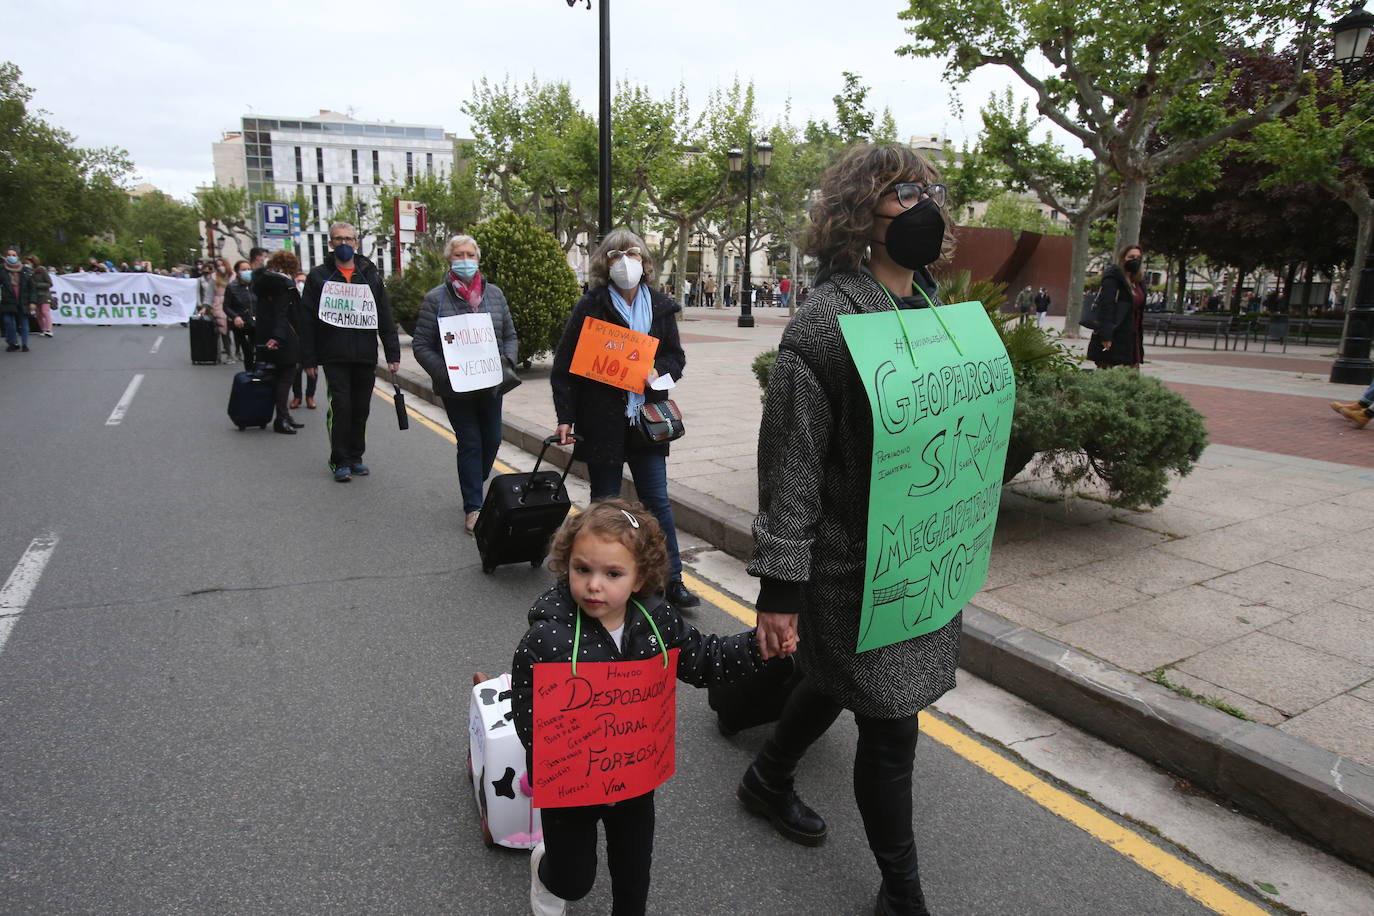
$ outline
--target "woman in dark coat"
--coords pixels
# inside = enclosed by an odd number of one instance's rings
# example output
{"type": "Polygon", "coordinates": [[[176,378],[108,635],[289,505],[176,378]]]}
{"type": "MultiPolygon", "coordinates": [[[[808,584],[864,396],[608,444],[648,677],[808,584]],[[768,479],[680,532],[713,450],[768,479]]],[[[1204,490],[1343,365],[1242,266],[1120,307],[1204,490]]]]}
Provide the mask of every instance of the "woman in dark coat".
{"type": "Polygon", "coordinates": [[[4,261],[0,266],[0,314],[3,318],[4,333],[7,341],[7,352],[29,351],[28,341],[29,333],[28,317],[31,311],[36,310],[36,295],[32,275],[23,267],[17,248],[11,247],[5,251],[4,261]]]}
{"type": "Polygon", "coordinates": [[[805,675],[790,696],[776,728],[742,779],[736,794],[748,810],[767,818],[784,837],[804,845],[820,845],[828,831],[824,820],[798,797],[793,778],[806,751],[845,710],[853,712],[858,732],[853,775],[856,802],[882,878],[877,905],[879,914],[926,914],[914,840],[912,787],[918,712],[954,687],[962,614],[929,634],[856,653],[863,600],[874,443],[873,412],[840,330],[840,316],[938,306],[937,286],[927,267],[952,251],[952,227],[944,212],[946,193],[934,168],[921,155],[902,145],[852,146],[823,176],[806,248],[822,265],[814,291],[784,332],[769,383],[759,438],[759,513],[752,525],[755,545],[747,571],[762,580],[757,601],[759,645],[764,658],[781,654],[790,634],[798,634],[797,660],[805,675]]]}
{"type": "Polygon", "coordinates": [[[1093,332],[1086,355],[1100,368],[1124,365],[1138,368],[1143,362],[1143,319],[1145,308],[1145,297],[1142,248],[1137,245],[1128,245],[1121,251],[1117,262],[1105,269],[1097,301],[1101,303],[1099,328],[1093,332]]]}
{"type": "Polygon", "coordinates": [[[575,457],[587,463],[592,500],[619,497],[625,464],[629,466],[639,499],[657,517],[667,540],[671,570],[664,597],[679,608],[695,607],[701,601],[685,587],[672,509],[667,494],[668,443],[648,444],[636,431],[632,420],[642,402],[668,400],[668,392],[649,387],[659,375],[681,380],[686,358],[680,343],[676,315],[682,308],[673,300],[654,289],[656,269],[645,242],[626,228],[609,232],[592,256],[589,272],[590,288],[572,310],[554,357],[551,380],[560,443],[568,444],[570,433],[577,433],[575,457]],[[589,317],[647,334],[659,341],[644,391],[634,393],[569,372],[585,320],[589,317]]]}
{"type": "Polygon", "coordinates": [[[467,533],[472,535],[484,500],[482,487],[490,474],[502,440],[502,396],[498,387],[468,392],[453,391],[439,333],[439,318],[470,313],[489,313],[502,360],[513,369],[518,358],[518,336],[504,293],[499,287],[487,281],[480,271],[481,250],[473,236],[455,235],[449,240],[446,252],[450,267],[440,284],[424,295],[412,340],[413,355],[430,376],[434,392],[441,397],[457,442],[456,460],[467,533]]]}
{"type": "MultiPolygon", "coordinates": [[[[300,271],[299,260],[292,251],[280,250],[271,255],[266,266],[252,281],[257,310],[256,335],[263,349],[260,354],[264,360],[275,366],[274,386],[276,417],[273,426],[274,432],[292,434],[305,425],[294,420],[289,411],[288,402],[296,367],[301,359],[299,332],[303,316],[301,298],[293,277],[300,271]]],[[[316,369],[306,369],[313,378],[316,369]]]]}

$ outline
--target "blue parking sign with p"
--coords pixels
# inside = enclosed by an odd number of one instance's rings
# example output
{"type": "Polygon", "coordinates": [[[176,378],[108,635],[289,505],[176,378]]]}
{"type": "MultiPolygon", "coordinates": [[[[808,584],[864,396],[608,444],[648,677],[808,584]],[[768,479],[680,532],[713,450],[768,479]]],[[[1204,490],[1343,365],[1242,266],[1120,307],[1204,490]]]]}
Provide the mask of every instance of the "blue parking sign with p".
{"type": "Polygon", "coordinates": [[[259,203],[260,211],[260,222],[262,234],[266,236],[290,236],[292,232],[291,207],[287,204],[282,202],[272,202],[264,201],[259,203]]]}

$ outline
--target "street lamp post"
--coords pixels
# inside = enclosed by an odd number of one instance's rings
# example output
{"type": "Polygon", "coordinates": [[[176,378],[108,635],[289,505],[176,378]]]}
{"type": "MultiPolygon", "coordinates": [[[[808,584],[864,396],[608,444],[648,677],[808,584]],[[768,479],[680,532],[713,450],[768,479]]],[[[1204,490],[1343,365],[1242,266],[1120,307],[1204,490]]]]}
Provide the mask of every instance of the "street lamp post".
{"type": "MultiPolygon", "coordinates": [[[[1374,378],[1374,360],[1370,360],[1371,340],[1374,336],[1374,250],[1367,254],[1357,286],[1356,302],[1348,303],[1339,357],[1334,360],[1329,379],[1331,383],[1368,385],[1374,378]]],[[[1374,25],[1374,15],[1364,9],[1364,0],[1355,0],[1350,12],[1332,25],[1334,36],[1334,58],[1337,65],[1352,73],[1356,64],[1364,58],[1374,25]]],[[[1361,269],[1360,265],[1352,264],[1352,271],[1361,269]]]]}
{"type": "Polygon", "coordinates": [[[142,262],[144,258],[144,242],[141,237],[137,242],[139,250],[139,261],[142,262]]]}
{"type": "MultiPolygon", "coordinates": [[[[599,7],[599,220],[598,230],[599,238],[604,238],[611,228],[611,94],[609,38],[610,28],[609,0],[601,0],[599,7]]],[[[568,7],[576,6],[577,0],[566,0],[568,7]]],[[[586,9],[591,10],[591,0],[586,0],[586,9]]]]}
{"type": "Polygon", "coordinates": [[[772,144],[765,140],[755,143],[751,134],[744,152],[735,147],[728,151],[729,167],[731,173],[743,172],[746,183],[746,219],[744,239],[744,265],[741,284],[741,313],[736,324],[742,328],[751,328],[756,325],[752,312],[751,244],[753,182],[756,176],[761,182],[772,158],[772,144]],[[758,164],[756,169],[754,162],[754,152],[757,151],[758,164]]]}

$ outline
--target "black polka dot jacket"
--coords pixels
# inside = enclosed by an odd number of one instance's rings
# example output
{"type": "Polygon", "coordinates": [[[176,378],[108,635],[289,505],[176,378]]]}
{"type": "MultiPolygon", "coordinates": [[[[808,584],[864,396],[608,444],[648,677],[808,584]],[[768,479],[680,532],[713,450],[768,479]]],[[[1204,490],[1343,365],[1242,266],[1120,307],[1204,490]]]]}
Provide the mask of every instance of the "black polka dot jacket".
{"type": "MultiPolygon", "coordinates": [[[[727,636],[704,634],[683,620],[678,610],[660,596],[639,599],[670,649],[679,649],[677,679],[698,687],[733,681],[754,672],[761,663],[753,630],[727,636]]],[[[568,662],[572,660],[576,606],[566,584],[559,583],[537,598],[528,614],[529,629],[519,643],[512,662],[512,706],[517,733],[529,753],[533,740],[533,666],[540,662],[568,662]]],[[[606,629],[590,616],[582,615],[579,662],[600,662],[649,659],[664,651],[647,621],[632,600],[626,616],[622,650],[618,650],[606,629]]]]}

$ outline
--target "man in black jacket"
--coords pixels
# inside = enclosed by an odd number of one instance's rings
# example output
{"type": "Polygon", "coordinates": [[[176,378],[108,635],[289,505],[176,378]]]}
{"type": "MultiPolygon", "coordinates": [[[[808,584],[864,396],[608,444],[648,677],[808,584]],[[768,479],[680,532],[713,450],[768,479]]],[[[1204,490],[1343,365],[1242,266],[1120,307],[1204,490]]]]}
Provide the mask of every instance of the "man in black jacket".
{"type": "Polygon", "coordinates": [[[370,471],[362,461],[365,445],[366,427],[374,384],[378,336],[382,342],[389,371],[396,373],[400,363],[399,341],[381,276],[372,262],[356,253],[357,233],[352,225],[340,221],[330,226],[329,237],[332,251],[329,257],[307,275],[303,296],[305,315],[301,336],[302,364],[311,376],[323,365],[328,389],[329,412],[327,421],[331,438],[330,469],[336,482],[349,482],[353,476],[366,476],[370,471]]]}

